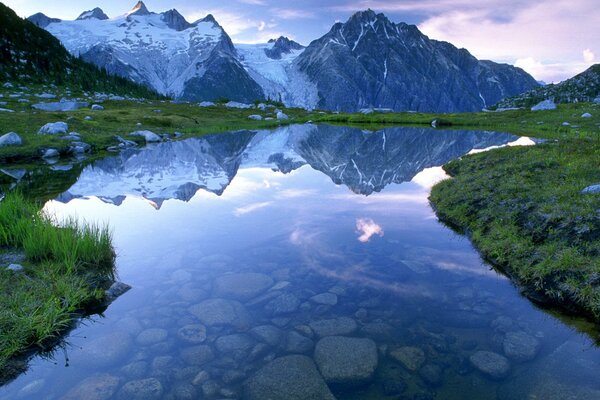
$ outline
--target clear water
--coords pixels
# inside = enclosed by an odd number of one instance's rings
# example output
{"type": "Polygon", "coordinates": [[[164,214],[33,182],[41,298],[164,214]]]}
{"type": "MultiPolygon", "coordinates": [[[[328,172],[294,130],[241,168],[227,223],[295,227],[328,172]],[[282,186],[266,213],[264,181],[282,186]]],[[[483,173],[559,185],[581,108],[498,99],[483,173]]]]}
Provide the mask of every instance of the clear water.
{"type": "Polygon", "coordinates": [[[495,133],[397,128],[368,133],[352,128],[304,125],[284,128],[271,132],[236,132],[149,147],[110,157],[86,168],[72,188],[45,206],[60,218],[72,215],[87,221],[107,222],[113,228],[119,278],[134,287],[110,306],[104,315],[88,319],[69,335],[65,349],[56,353],[53,359],[34,358],[28,372],[0,390],[1,399],[80,399],[134,398],[130,389],[138,379],[154,387],[153,396],[138,390],[138,398],[244,398],[244,382],[272,360],[296,352],[312,358],[319,336],[318,321],[327,320],[331,332],[344,336],[371,338],[377,345],[378,360],[372,379],[329,386],[338,399],[600,399],[600,353],[589,336],[532,305],[503,277],[482,261],[467,239],[449,230],[438,221],[427,200],[431,184],[444,176],[439,165],[474,150],[515,142],[516,137],[495,133]],[[479,351],[490,351],[507,359],[510,367],[495,378],[480,371],[470,359],[479,351]],[[255,327],[268,325],[269,338],[257,336],[255,327]],[[238,308],[232,319],[221,307],[230,307],[233,300],[238,308]],[[408,346],[411,360],[399,357],[408,346]]]}

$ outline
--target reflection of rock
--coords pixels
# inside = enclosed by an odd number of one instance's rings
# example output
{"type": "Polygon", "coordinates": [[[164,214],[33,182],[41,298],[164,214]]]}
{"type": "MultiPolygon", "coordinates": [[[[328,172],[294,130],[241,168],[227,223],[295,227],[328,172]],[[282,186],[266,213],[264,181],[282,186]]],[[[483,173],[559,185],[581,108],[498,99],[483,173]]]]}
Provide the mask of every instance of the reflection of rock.
{"type": "Polygon", "coordinates": [[[250,400],[303,400],[307,399],[322,400],[331,400],[335,399],[317,369],[313,361],[306,356],[292,355],[276,359],[261,369],[252,377],[244,383],[244,398],[250,400]]]}
{"type": "Polygon", "coordinates": [[[378,358],[376,344],[370,339],[345,337],[339,336],[330,336],[322,339],[317,343],[315,350],[315,361],[326,382],[335,384],[352,385],[362,384],[371,380],[378,365],[378,358]]]}

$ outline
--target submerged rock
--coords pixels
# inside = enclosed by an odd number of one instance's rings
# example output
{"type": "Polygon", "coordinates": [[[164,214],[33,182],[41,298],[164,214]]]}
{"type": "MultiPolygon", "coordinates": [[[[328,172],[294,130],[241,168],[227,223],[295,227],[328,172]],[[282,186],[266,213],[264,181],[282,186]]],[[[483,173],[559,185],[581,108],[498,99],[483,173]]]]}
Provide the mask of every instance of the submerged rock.
{"type": "Polygon", "coordinates": [[[310,300],[315,303],[324,305],[328,305],[332,306],[337,304],[338,300],[337,295],[336,295],[332,293],[322,293],[311,297],[310,300]]]}
{"type": "Polygon", "coordinates": [[[499,354],[488,351],[478,351],[471,356],[470,359],[471,364],[478,370],[484,374],[494,379],[502,379],[508,376],[510,369],[510,364],[506,357],[499,354]]]}
{"type": "Polygon", "coordinates": [[[309,357],[298,355],[292,355],[275,359],[257,372],[244,383],[244,399],[251,400],[304,400],[308,399],[315,400],[334,400],[335,398],[319,373],[314,363],[309,357]]]}
{"type": "Polygon", "coordinates": [[[302,354],[308,353],[312,351],[314,347],[314,342],[310,339],[304,336],[299,333],[294,331],[291,331],[287,333],[285,350],[289,353],[302,354]]]}
{"type": "Polygon", "coordinates": [[[298,309],[300,305],[300,300],[294,295],[289,293],[285,293],[270,301],[270,302],[265,305],[265,310],[272,315],[279,315],[292,313],[298,309]]]}
{"type": "Polygon", "coordinates": [[[159,380],[155,378],[149,378],[145,379],[132,381],[127,382],[119,391],[117,395],[117,400],[149,400],[160,399],[163,394],[163,387],[159,380]]]}
{"type": "Polygon", "coordinates": [[[540,343],[538,339],[522,331],[512,332],[507,333],[503,343],[504,354],[511,359],[522,362],[534,359],[539,351],[540,343]]]}
{"type": "Polygon", "coordinates": [[[192,324],[181,327],[178,331],[177,335],[180,339],[186,342],[191,343],[201,343],[205,341],[207,336],[206,331],[206,327],[200,324],[192,324]]]}
{"type": "Polygon", "coordinates": [[[399,362],[407,369],[411,371],[417,371],[425,363],[426,359],[425,354],[422,349],[415,347],[403,347],[392,350],[389,355],[394,359],[399,362]]]}
{"type": "Polygon", "coordinates": [[[356,338],[337,336],[330,336],[322,339],[317,343],[315,350],[315,361],[325,381],[330,384],[347,385],[359,385],[368,382],[372,379],[378,364],[378,357],[376,343],[370,339],[364,338],[356,338]]]}
{"type": "Polygon", "coordinates": [[[264,274],[258,273],[237,273],[233,274],[223,275],[216,278],[214,282],[214,292],[217,297],[230,298],[238,300],[248,300],[264,292],[273,285],[274,282],[272,278],[264,274]]]}
{"type": "Polygon", "coordinates": [[[83,349],[75,353],[72,358],[72,363],[77,369],[84,365],[96,368],[109,367],[119,363],[128,355],[132,347],[132,340],[130,335],[124,332],[116,331],[91,341],[82,345],[83,349]]]}
{"type": "Polygon", "coordinates": [[[168,331],[164,329],[158,328],[151,328],[143,331],[137,336],[136,341],[139,345],[144,346],[149,346],[164,341],[168,335],[168,331]]]}
{"type": "Polygon", "coordinates": [[[88,400],[107,400],[112,398],[116,391],[120,383],[120,378],[107,374],[102,374],[93,376],[92,376],[83,380],[78,384],[67,392],[65,396],[60,399],[65,400],[79,400],[83,399],[88,400]]]}
{"type": "Polygon", "coordinates": [[[351,334],[357,330],[358,326],[355,320],[351,318],[347,317],[338,317],[340,318],[329,319],[317,321],[310,322],[309,325],[313,330],[319,337],[332,336],[342,336],[351,334]]]}
{"type": "Polygon", "coordinates": [[[250,318],[246,309],[239,301],[216,298],[212,298],[202,302],[189,308],[189,312],[198,318],[201,323],[208,326],[217,326],[222,325],[240,328],[248,325],[250,318]]]}

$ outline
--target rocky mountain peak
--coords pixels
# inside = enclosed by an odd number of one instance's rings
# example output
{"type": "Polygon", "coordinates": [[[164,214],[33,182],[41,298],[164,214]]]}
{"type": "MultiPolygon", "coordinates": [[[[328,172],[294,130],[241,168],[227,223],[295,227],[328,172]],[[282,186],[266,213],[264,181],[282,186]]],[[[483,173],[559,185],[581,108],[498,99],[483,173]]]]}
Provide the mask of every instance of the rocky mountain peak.
{"type": "Polygon", "coordinates": [[[44,28],[50,24],[50,23],[61,22],[61,20],[56,18],[51,18],[40,12],[39,12],[27,18],[27,20],[28,20],[36,25],[41,28],[44,28]]]}
{"type": "Polygon", "coordinates": [[[213,23],[216,26],[220,27],[220,26],[212,14],[208,14],[207,16],[197,21],[196,22],[196,23],[207,22],[213,23]]]}
{"type": "Polygon", "coordinates": [[[150,13],[147,8],[143,1],[138,1],[138,3],[132,8],[128,14],[129,15],[141,15],[139,16],[145,15],[149,15],[150,13]]]}
{"type": "Polygon", "coordinates": [[[102,20],[106,20],[110,18],[103,12],[103,10],[98,7],[97,7],[92,10],[83,12],[76,20],[85,20],[94,18],[95,19],[102,20]]]}
{"type": "Polygon", "coordinates": [[[168,27],[177,31],[181,31],[186,29],[192,25],[175,9],[172,9],[163,13],[162,14],[162,18],[166,23],[168,27]]]}
{"type": "Polygon", "coordinates": [[[286,37],[282,36],[276,39],[272,39],[267,43],[274,43],[273,47],[269,49],[265,49],[265,53],[269,58],[274,59],[281,59],[282,54],[288,54],[294,50],[301,50],[305,48],[298,43],[286,37]]]}

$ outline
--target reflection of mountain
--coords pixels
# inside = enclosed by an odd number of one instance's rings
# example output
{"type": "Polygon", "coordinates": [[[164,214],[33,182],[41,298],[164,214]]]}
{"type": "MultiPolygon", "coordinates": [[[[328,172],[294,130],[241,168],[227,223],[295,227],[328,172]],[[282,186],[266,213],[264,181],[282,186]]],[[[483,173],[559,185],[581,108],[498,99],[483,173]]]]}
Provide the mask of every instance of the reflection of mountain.
{"type": "Polygon", "coordinates": [[[449,131],[411,128],[393,128],[372,132],[347,127],[296,125],[272,131],[249,132],[245,131],[220,134],[182,141],[162,143],[139,150],[127,150],[117,156],[107,158],[85,168],[77,182],[58,199],[66,202],[74,197],[95,196],[119,205],[127,195],[144,196],[160,205],[164,200],[173,198],[188,201],[200,188],[221,195],[237,173],[239,168],[262,167],[288,173],[307,164],[329,176],[337,184],[344,184],[354,192],[366,195],[380,191],[388,184],[409,181],[424,168],[441,165],[472,150],[503,144],[516,140],[515,136],[490,132],[449,131]]]}

